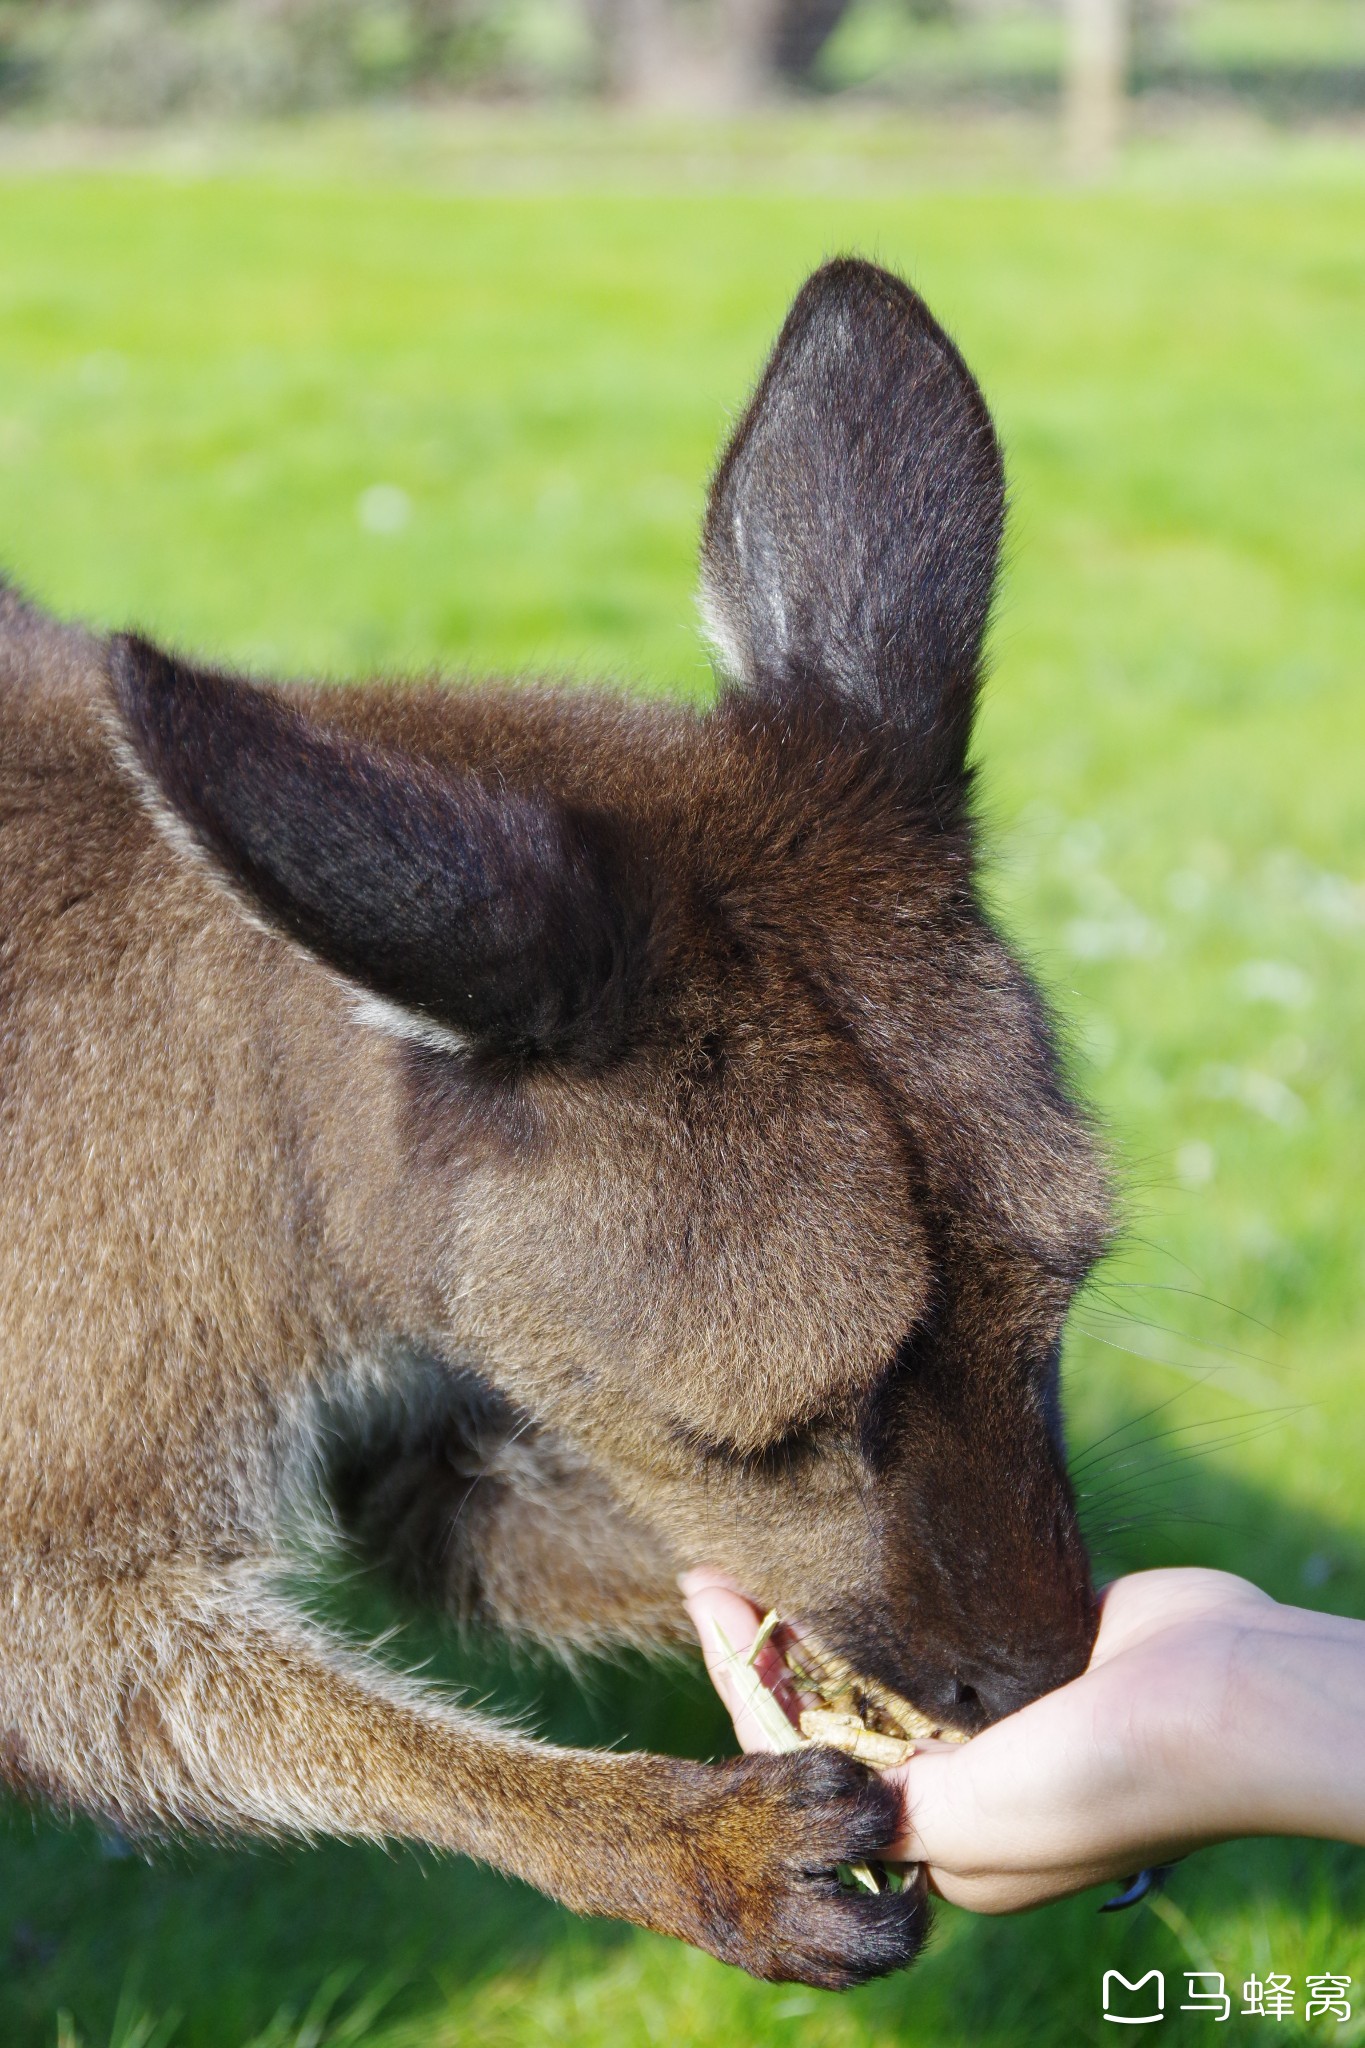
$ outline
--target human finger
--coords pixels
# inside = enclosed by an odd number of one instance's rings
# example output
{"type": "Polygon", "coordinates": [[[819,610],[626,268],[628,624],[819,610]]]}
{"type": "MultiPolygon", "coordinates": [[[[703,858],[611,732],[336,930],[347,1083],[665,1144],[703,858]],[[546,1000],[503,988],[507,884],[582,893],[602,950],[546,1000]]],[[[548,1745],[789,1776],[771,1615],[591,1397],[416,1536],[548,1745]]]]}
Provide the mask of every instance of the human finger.
{"type": "MultiPolygon", "coordinates": [[[[679,1583],[690,1618],[696,1628],[709,1675],[716,1690],[730,1714],[740,1746],[747,1751],[770,1751],[774,1745],[751,1704],[751,1689],[740,1682],[739,1673],[747,1667],[762,1621],[757,1609],[722,1573],[701,1569],[680,1575],[679,1583]]],[[[771,1649],[760,1652],[756,1667],[761,1681],[772,1690],[779,1684],[783,1666],[779,1652],[771,1649]]]]}

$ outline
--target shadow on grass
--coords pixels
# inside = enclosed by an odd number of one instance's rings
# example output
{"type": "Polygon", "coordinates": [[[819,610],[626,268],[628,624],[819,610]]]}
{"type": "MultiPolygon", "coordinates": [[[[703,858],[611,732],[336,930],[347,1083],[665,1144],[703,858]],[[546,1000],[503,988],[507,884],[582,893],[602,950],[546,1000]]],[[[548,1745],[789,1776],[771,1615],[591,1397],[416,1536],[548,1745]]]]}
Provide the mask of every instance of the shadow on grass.
{"type": "MultiPolygon", "coordinates": [[[[494,1975],[605,1968],[629,1934],[610,1926],[577,1922],[527,1889],[454,1859],[340,1844],[282,1848],[171,1847],[145,1860],[103,1840],[95,1829],[10,1808],[0,1810],[0,2038],[13,2048],[52,2048],[60,2010],[71,2012],[81,2039],[104,2048],[122,1995],[158,2016],[180,2013],[175,2048],[243,2048],[282,2011],[303,2012],[324,1982],[345,1973],[353,1995],[390,1983],[385,2023],[451,2011],[494,1975]]],[[[1172,1969],[1199,1967],[1168,1922],[1145,1912],[1098,1922],[1092,1898],[1020,1922],[980,1923],[945,1914],[932,1954],[911,1982],[871,1988],[852,2002],[872,2031],[919,2016],[909,2038],[1017,2044],[1059,2036],[1037,2016],[1101,1968],[1154,1957],[1172,1969]]],[[[520,1716],[536,1731],[561,1742],[631,1745],[706,1756],[728,1749],[728,1730],[700,1673],[678,1662],[593,1667],[579,1680],[546,1665],[520,1665],[482,1644],[457,1645],[425,1621],[410,1621],[398,1642],[402,1659],[520,1716]]],[[[1110,1543],[1109,1570],[1178,1559],[1242,1569],[1285,1598],[1363,1613],[1365,1578],[1353,1536],[1326,1520],[1286,1506],[1209,1465],[1171,1490],[1171,1519],[1110,1543]]],[[[1263,1844],[1213,1852],[1177,1875],[1174,1914],[1212,1925],[1223,1905],[1301,1908],[1312,1898],[1324,1927],[1365,1922],[1365,1857],[1319,1845],[1263,1844]]],[[[353,1631],[366,1632],[393,1618],[372,1584],[333,1587],[328,1598],[353,1631]]],[[[779,1993],[752,1987],[759,2005],[743,2004],[751,2039],[779,2035],[779,1993]]],[[[1348,1966],[1323,1955],[1322,1969],[1348,1966]]]]}

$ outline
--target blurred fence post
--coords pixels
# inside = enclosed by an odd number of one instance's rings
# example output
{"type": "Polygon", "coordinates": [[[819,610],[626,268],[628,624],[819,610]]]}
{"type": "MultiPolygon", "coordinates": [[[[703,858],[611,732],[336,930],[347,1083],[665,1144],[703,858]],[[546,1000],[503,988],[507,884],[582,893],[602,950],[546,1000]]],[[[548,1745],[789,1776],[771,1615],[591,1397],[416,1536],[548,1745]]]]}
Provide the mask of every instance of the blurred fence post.
{"type": "Polygon", "coordinates": [[[738,106],[752,105],[771,94],[774,76],[774,49],[778,20],[777,0],[721,0],[718,22],[724,74],[731,103],[738,106]]]}
{"type": "Polygon", "coordinates": [[[590,11],[601,54],[603,81],[610,95],[629,103],[649,103],[659,97],[666,97],[673,66],[673,44],[668,0],[591,0],[590,11]]]}
{"type": "Polygon", "coordinates": [[[1067,152],[1073,170],[1089,177],[1102,171],[1110,161],[1122,130],[1129,38],[1129,0],[1068,0],[1069,30],[1065,117],[1067,152]]]}
{"type": "Polygon", "coordinates": [[[587,0],[587,14],[599,52],[599,69],[604,87],[618,101],[639,107],[702,113],[721,112],[751,106],[769,97],[774,86],[780,0],[710,0],[708,5],[691,4],[691,0],[587,0]]]}

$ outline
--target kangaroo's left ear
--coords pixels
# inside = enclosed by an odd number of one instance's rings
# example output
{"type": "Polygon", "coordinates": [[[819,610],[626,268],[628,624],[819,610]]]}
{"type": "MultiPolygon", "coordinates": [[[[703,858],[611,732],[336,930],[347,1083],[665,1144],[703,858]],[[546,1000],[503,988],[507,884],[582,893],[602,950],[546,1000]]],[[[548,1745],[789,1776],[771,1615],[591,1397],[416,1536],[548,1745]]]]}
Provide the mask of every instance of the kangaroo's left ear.
{"type": "Polygon", "coordinates": [[[714,480],[703,533],[701,602],[726,668],[747,687],[770,696],[817,690],[849,701],[906,739],[916,775],[935,785],[962,774],[975,706],[981,647],[992,595],[1004,513],[1003,469],[989,411],[961,356],[916,294],[896,277],[865,262],[843,258],[814,273],[797,297],[749,408],[723,457],[714,480]]]}
{"type": "Polygon", "coordinates": [[[349,734],[283,692],[184,663],[135,637],[110,642],[109,667],[119,744],[154,815],[251,915],[310,952],[363,994],[381,997],[414,1031],[516,1059],[541,1057],[596,1067],[617,1056],[627,1040],[648,980],[653,924],[652,881],[605,815],[573,809],[546,793],[514,794],[349,734]]]}

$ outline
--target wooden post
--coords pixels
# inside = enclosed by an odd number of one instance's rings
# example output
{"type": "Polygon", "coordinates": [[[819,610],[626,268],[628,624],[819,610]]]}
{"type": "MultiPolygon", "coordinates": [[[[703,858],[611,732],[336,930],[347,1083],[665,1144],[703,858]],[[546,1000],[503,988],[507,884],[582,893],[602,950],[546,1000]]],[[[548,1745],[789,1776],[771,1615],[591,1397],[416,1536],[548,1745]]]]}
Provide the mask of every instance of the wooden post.
{"type": "Polygon", "coordinates": [[[718,80],[731,104],[741,108],[759,103],[771,94],[775,75],[775,48],[778,10],[774,0],[722,0],[717,12],[721,63],[717,67],[718,80]]]}
{"type": "Polygon", "coordinates": [[[660,98],[666,99],[675,57],[668,0],[590,0],[589,16],[598,43],[603,83],[610,96],[628,104],[649,104],[660,98]]]}
{"type": "Polygon", "coordinates": [[[1080,175],[1090,177],[1102,173],[1110,163],[1121,132],[1128,57],[1129,25],[1129,0],[1068,0],[1070,28],[1066,94],[1066,144],[1071,167],[1080,175]]]}
{"type": "Polygon", "coordinates": [[[599,50],[599,66],[605,90],[622,103],[638,107],[712,114],[753,106],[770,96],[775,72],[778,0],[713,0],[701,7],[684,4],[684,0],[587,0],[587,14],[599,50]]]}

